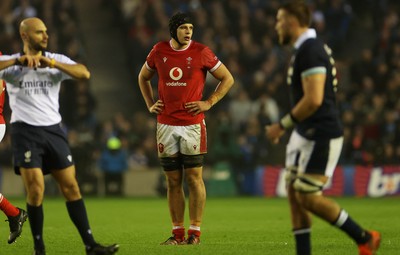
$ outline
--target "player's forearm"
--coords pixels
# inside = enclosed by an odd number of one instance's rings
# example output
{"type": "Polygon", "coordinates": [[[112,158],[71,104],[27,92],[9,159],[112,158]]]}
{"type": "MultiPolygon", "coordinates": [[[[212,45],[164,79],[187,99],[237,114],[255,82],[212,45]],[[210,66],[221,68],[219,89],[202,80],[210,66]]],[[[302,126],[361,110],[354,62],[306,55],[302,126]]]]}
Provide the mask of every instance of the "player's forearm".
{"type": "Polygon", "coordinates": [[[18,58],[14,58],[12,59],[4,60],[0,61],[0,70],[3,70],[11,66],[16,65],[20,65],[20,61],[19,63],[18,58]]]}
{"type": "Polygon", "coordinates": [[[150,81],[146,81],[142,79],[144,78],[139,77],[139,87],[144,100],[148,109],[154,104],[154,99],[153,92],[150,81]]]}
{"type": "Polygon", "coordinates": [[[314,104],[310,101],[303,98],[293,107],[291,111],[292,115],[296,118],[297,121],[302,121],[306,119],[312,115],[318,110],[319,106],[319,105],[314,104]]]}
{"type": "Polygon", "coordinates": [[[82,64],[72,64],[74,65],[69,64],[65,64],[60,62],[58,62],[53,59],[52,60],[51,65],[48,67],[52,68],[56,68],[67,74],[76,79],[81,79],[86,80],[90,78],[90,73],[86,67],[82,64]]]}
{"type": "Polygon", "coordinates": [[[216,89],[206,101],[211,105],[211,107],[215,105],[217,103],[226,95],[233,85],[234,84],[234,80],[232,76],[223,79],[218,85],[216,89]]]}

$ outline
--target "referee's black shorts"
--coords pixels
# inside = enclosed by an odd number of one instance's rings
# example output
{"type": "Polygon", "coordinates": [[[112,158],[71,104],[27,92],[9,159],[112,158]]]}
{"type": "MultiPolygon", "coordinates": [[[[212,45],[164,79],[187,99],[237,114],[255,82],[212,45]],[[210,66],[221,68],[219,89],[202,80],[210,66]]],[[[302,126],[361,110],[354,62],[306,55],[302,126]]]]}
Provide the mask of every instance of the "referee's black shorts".
{"type": "Polygon", "coordinates": [[[48,126],[33,126],[21,122],[11,123],[11,134],[14,163],[14,169],[16,174],[20,174],[19,168],[41,168],[44,174],[48,174],[53,170],[58,170],[66,168],[74,164],[65,131],[62,129],[60,124],[48,126]]]}

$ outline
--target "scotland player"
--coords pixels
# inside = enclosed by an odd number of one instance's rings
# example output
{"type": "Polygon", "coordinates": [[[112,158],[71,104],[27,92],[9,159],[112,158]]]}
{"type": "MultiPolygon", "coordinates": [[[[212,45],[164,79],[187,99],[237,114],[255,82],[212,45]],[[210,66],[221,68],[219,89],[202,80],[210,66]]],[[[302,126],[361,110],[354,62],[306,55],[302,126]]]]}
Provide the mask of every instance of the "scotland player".
{"type": "Polygon", "coordinates": [[[44,193],[44,174],[51,174],[58,184],[62,193],[66,200],[66,204],[69,215],[79,232],[86,247],[86,253],[91,255],[102,254],[114,254],[118,249],[118,245],[102,246],[95,241],[90,228],[85,207],[75,175],[75,168],[66,136],[60,125],[61,119],[59,112],[58,100],[61,81],[72,78],[79,79],[89,79],[90,73],[84,65],[76,63],[64,55],[46,52],[48,40],[47,29],[44,23],[39,18],[29,18],[22,21],[20,25],[20,35],[23,42],[23,52],[0,57],[0,78],[4,79],[8,85],[7,89],[12,112],[11,121],[11,131],[15,172],[21,175],[27,194],[27,208],[35,250],[34,254],[45,254],[45,247],[43,237],[43,222],[44,218],[42,205],[44,193]]]}
{"type": "Polygon", "coordinates": [[[375,231],[367,231],[360,227],[338,204],[323,196],[322,190],[328,179],[332,176],[339,158],[343,142],[342,128],[335,99],[335,92],[337,88],[336,71],[330,49],[316,38],[316,33],[314,29],[309,29],[310,19],[310,10],[301,0],[283,5],[278,11],[276,27],[280,43],[284,45],[289,44],[293,45],[295,50],[290,63],[287,80],[291,94],[292,109],[280,122],[266,127],[267,138],[276,143],[286,130],[294,126],[286,151],[287,189],[291,212],[292,225],[296,243],[296,250],[298,255],[307,255],[311,254],[310,234],[311,230],[311,213],[321,218],[344,231],[357,243],[360,255],[367,255],[374,254],[380,244],[380,234],[375,231]]]}

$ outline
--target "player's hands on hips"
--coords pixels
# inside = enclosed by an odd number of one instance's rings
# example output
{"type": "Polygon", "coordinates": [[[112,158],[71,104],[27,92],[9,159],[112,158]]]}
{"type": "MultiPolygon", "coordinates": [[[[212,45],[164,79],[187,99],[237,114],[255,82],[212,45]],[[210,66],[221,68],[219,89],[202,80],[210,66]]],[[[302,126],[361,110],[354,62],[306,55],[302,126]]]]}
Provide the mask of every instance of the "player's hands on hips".
{"type": "Polygon", "coordinates": [[[206,101],[195,101],[193,102],[189,102],[185,104],[185,108],[189,110],[187,111],[192,114],[194,116],[202,112],[208,111],[211,107],[210,103],[206,101]]]}
{"type": "Polygon", "coordinates": [[[274,144],[275,144],[279,143],[279,140],[281,136],[285,133],[285,130],[281,127],[279,123],[273,123],[275,124],[267,125],[265,128],[266,135],[268,139],[269,140],[274,144]]]}
{"type": "Polygon", "coordinates": [[[164,102],[163,104],[162,100],[158,100],[149,108],[149,112],[152,113],[160,114],[162,111],[164,107],[164,102]]]}

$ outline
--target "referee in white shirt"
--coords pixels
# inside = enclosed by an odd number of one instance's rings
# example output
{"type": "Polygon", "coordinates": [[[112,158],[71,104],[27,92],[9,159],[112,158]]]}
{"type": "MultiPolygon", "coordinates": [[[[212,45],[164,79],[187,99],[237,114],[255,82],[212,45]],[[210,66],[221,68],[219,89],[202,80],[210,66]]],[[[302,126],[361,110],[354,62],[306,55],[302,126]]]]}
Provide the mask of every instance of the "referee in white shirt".
{"type": "Polygon", "coordinates": [[[118,245],[102,246],[95,241],[90,228],[85,207],[75,175],[75,167],[65,132],[61,127],[61,116],[59,112],[59,93],[61,82],[66,79],[90,79],[90,73],[84,65],[75,62],[64,55],[46,52],[48,41],[47,27],[39,18],[29,18],[22,21],[20,25],[20,35],[23,42],[23,52],[10,55],[4,55],[0,57],[0,79],[7,81],[10,106],[12,111],[11,120],[11,132],[15,172],[21,176],[25,186],[27,197],[27,210],[35,249],[34,254],[45,254],[45,246],[43,238],[43,224],[44,218],[42,205],[44,193],[44,175],[51,174],[58,184],[62,193],[66,200],[66,204],[69,215],[78,230],[85,245],[86,253],[92,255],[100,254],[104,255],[113,254],[118,250],[118,245]]]}

